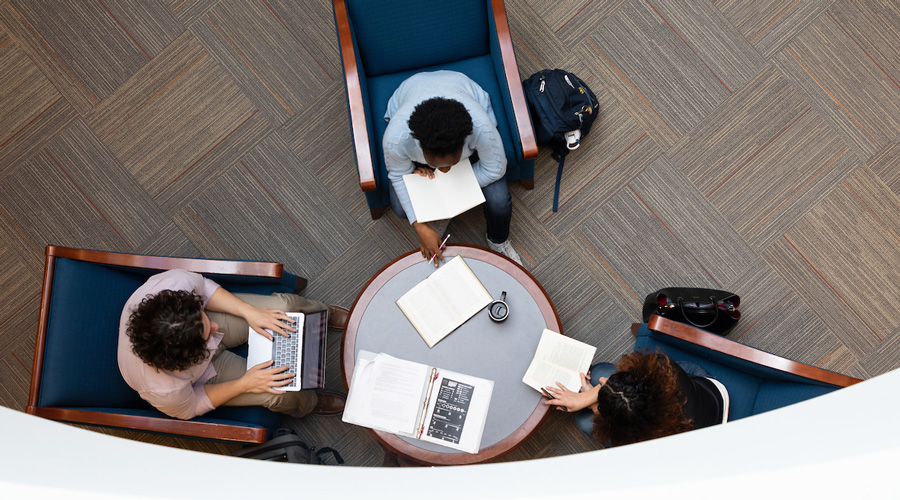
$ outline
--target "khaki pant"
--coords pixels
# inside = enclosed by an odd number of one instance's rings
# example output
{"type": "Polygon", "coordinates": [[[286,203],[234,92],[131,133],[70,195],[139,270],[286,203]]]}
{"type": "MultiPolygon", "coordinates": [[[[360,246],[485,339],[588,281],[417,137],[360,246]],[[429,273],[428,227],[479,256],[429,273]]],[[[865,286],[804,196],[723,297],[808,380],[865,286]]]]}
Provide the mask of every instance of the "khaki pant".
{"type": "MultiPolygon", "coordinates": [[[[218,374],[206,383],[219,383],[238,379],[247,371],[247,359],[226,349],[247,343],[249,334],[249,325],[243,318],[225,313],[206,311],[211,321],[216,322],[224,336],[211,362],[218,374]]],[[[296,416],[302,416],[312,412],[317,402],[317,396],[314,390],[302,390],[282,394],[260,393],[245,393],[227,401],[224,406],[263,406],[271,410],[296,416]]],[[[234,294],[239,298],[252,305],[259,307],[278,309],[285,311],[309,313],[327,310],[327,305],[321,302],[309,300],[294,294],[276,293],[268,296],[253,294],[234,294]]]]}

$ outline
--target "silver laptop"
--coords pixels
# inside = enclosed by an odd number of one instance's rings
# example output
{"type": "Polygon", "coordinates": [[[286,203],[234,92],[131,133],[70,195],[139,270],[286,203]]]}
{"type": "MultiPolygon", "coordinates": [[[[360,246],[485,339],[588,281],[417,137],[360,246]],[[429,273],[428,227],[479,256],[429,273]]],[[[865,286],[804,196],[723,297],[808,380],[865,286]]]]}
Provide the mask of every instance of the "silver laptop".
{"type": "Polygon", "coordinates": [[[248,339],[247,370],[254,366],[275,359],[273,366],[289,366],[288,372],[297,374],[290,384],[277,388],[286,391],[297,391],[307,389],[324,388],[325,336],[327,329],[327,310],[310,314],[287,312],[292,321],[286,324],[295,328],[297,332],[292,332],[289,338],[267,330],[275,340],[270,340],[250,329],[248,339]]]}

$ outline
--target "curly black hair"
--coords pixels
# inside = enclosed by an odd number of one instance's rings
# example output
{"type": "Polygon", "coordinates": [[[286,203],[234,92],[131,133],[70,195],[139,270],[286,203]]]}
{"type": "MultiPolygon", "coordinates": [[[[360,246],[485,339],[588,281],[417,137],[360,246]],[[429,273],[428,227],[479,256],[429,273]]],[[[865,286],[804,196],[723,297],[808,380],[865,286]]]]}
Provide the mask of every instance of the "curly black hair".
{"type": "Polygon", "coordinates": [[[695,428],[682,411],[685,403],[672,362],[666,355],[636,352],[623,356],[617,364],[617,371],[609,377],[598,393],[598,414],[594,416],[593,434],[603,442],[607,442],[614,446],[633,443],[683,432],[695,428]]]}
{"type": "Polygon", "coordinates": [[[418,140],[423,151],[436,156],[444,156],[457,153],[463,146],[465,138],[473,132],[473,125],[471,117],[463,104],[455,100],[439,97],[434,97],[418,104],[409,118],[408,125],[414,138],[418,140]]]}
{"type": "Polygon", "coordinates": [[[207,356],[206,342],[203,338],[203,325],[201,313],[203,302],[202,297],[192,292],[164,290],[155,295],[144,298],[131,314],[129,318],[126,333],[132,343],[132,350],[142,361],[158,369],[173,371],[184,370],[203,361],[207,356]]]}

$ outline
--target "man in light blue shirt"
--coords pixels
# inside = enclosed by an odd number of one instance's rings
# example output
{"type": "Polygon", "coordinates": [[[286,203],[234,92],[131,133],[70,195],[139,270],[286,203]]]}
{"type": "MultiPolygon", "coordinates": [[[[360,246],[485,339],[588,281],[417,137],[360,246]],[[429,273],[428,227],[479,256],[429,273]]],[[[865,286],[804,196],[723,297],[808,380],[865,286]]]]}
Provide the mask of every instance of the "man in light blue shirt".
{"type": "Polygon", "coordinates": [[[391,201],[394,212],[400,217],[406,217],[416,230],[423,256],[427,259],[443,260],[440,249],[441,236],[427,224],[418,222],[402,176],[414,172],[433,179],[433,168],[446,172],[464,157],[470,158],[476,178],[486,198],[484,209],[489,247],[521,264],[519,256],[508,240],[512,210],[511,199],[506,180],[507,161],[489,95],[476,83],[461,73],[450,71],[437,71],[417,74],[402,82],[389,101],[384,117],[389,122],[383,138],[383,147],[388,177],[391,182],[391,201]]]}

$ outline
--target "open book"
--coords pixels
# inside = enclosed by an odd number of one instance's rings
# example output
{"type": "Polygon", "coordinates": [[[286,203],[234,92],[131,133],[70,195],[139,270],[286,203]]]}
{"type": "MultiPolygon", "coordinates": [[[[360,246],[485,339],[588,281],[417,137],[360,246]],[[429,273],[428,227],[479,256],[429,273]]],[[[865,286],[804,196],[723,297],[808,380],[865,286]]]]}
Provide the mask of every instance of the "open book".
{"type": "Polygon", "coordinates": [[[440,369],[423,364],[396,358],[383,353],[376,354],[366,351],[359,351],[342,418],[345,422],[449,447],[471,453],[479,451],[493,388],[493,381],[440,369]]]}
{"type": "Polygon", "coordinates": [[[581,382],[580,373],[587,373],[597,348],[548,329],[544,329],[533,360],[522,379],[524,383],[540,392],[541,388],[549,386],[556,387],[556,383],[560,382],[568,389],[575,392],[579,392],[581,388],[581,382]]]}
{"type": "Polygon", "coordinates": [[[491,296],[460,256],[456,256],[436,270],[428,277],[415,286],[397,300],[398,305],[428,345],[431,348],[491,302],[491,296]]]}
{"type": "Polygon", "coordinates": [[[403,179],[418,222],[426,222],[451,218],[476,206],[486,201],[468,158],[464,158],[458,163],[452,166],[446,174],[436,168],[434,178],[430,179],[414,173],[404,175],[403,179]]]}

